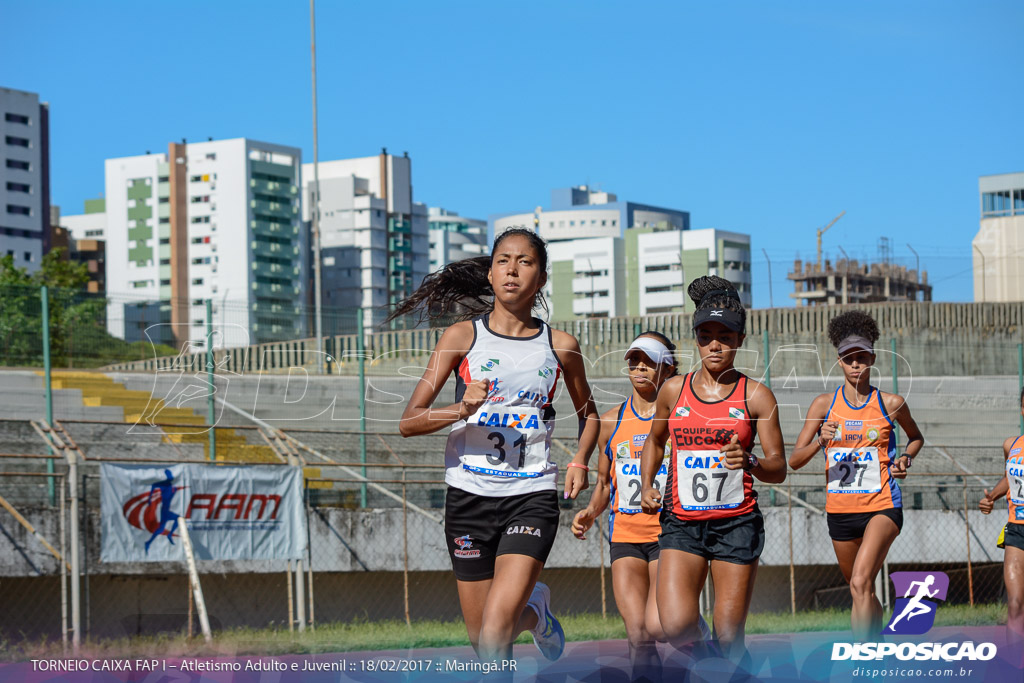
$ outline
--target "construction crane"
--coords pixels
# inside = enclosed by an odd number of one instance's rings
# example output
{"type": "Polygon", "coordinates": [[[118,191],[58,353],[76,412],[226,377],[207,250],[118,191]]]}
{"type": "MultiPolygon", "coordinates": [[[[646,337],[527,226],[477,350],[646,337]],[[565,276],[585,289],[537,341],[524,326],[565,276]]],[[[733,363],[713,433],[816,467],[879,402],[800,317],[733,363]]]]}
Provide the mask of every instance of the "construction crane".
{"type": "Polygon", "coordinates": [[[845,210],[838,215],[826,226],[817,230],[817,264],[819,272],[822,270],[822,235],[836,223],[840,219],[845,215],[845,210]]]}

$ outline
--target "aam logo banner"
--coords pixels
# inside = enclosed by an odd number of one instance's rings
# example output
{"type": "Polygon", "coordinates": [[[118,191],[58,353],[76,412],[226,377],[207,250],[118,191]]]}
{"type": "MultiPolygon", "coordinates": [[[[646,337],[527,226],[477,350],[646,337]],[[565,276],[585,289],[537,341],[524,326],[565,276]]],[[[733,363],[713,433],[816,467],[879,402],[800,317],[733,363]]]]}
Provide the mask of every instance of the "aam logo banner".
{"type": "Polygon", "coordinates": [[[883,630],[882,634],[922,635],[930,630],[934,624],[938,601],[946,600],[949,578],[944,572],[933,572],[894,572],[890,574],[895,590],[896,598],[891,618],[888,624],[883,630]]]}
{"type": "Polygon", "coordinates": [[[302,502],[301,473],[298,468],[265,466],[230,467],[189,464],[160,467],[101,464],[101,560],[107,562],[180,561],[184,560],[180,540],[180,523],[187,520],[196,560],[289,559],[300,557],[305,551],[306,528],[302,502]]]}

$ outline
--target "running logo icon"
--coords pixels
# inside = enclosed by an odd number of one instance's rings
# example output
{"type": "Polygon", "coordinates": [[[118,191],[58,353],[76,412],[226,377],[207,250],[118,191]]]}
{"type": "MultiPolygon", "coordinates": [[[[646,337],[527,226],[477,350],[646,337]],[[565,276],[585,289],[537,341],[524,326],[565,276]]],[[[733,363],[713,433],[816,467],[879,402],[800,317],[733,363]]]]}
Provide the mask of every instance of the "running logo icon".
{"type": "Polygon", "coordinates": [[[949,582],[948,576],[942,572],[894,572],[890,574],[897,594],[903,596],[896,598],[891,620],[882,632],[887,634],[920,635],[930,630],[934,623],[937,606],[936,600],[946,600],[949,582]]]}

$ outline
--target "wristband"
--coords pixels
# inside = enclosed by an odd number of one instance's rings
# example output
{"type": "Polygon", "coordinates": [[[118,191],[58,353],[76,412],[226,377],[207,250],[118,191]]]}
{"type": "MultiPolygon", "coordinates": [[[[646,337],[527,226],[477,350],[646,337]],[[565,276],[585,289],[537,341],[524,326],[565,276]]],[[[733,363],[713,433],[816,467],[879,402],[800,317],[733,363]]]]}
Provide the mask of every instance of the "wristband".
{"type": "Polygon", "coordinates": [[[580,464],[573,462],[571,462],[567,464],[567,468],[570,467],[574,467],[582,469],[587,472],[589,472],[589,467],[585,465],[580,464]]]}
{"type": "Polygon", "coordinates": [[[749,471],[753,469],[759,465],[759,461],[756,455],[752,453],[747,453],[747,461],[743,467],[744,471],[749,471]]]}

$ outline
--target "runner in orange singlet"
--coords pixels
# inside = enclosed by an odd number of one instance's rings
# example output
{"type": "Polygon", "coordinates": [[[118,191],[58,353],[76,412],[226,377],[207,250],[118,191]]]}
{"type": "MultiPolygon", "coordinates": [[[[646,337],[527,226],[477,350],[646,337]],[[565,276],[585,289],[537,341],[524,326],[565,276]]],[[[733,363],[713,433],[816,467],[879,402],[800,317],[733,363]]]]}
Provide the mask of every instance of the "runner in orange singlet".
{"type": "MultiPolygon", "coordinates": [[[[608,524],[614,599],[626,628],[634,679],[661,680],[661,664],[655,641],[664,639],[656,602],[657,570],[660,547],[658,541],[661,525],[657,515],[645,513],[641,508],[640,456],[653,419],[659,389],[666,380],[676,374],[675,347],[668,338],[658,332],[648,331],[637,336],[626,353],[632,392],[627,400],[602,415],[598,444],[600,457],[597,481],[588,506],[576,514],[572,526],[573,533],[582,540],[595,520],[611,504],[608,524]]],[[[664,489],[668,466],[663,465],[656,478],[656,485],[664,489]]]]}
{"type": "Polygon", "coordinates": [[[768,388],[745,376],[733,366],[736,352],[744,340],[746,314],[734,285],[717,276],[704,276],[691,283],[687,293],[696,305],[693,322],[701,364],[697,371],[665,381],[657,397],[655,418],[642,455],[643,510],[654,513],[662,504],[662,490],[655,486],[656,476],[662,465],[666,443],[670,438],[671,457],[661,516],[660,555],[657,584],[657,604],[662,627],[669,642],[678,647],[700,639],[699,597],[710,567],[715,589],[713,631],[724,653],[733,659],[744,655],[744,632],[759,558],[764,546],[764,524],[752,485],[754,477],[768,483],[782,483],[787,472],[776,399],[768,388]],[[756,430],[764,455],[751,454],[756,430]]]}
{"type": "MultiPolygon", "coordinates": [[[[1005,464],[1005,475],[990,492],[986,491],[978,506],[985,515],[991,513],[994,501],[1003,496],[1007,496],[1009,517],[1004,536],[1004,580],[1007,592],[1008,610],[1007,628],[1009,642],[1019,644],[1024,642],[1024,436],[1006,438],[1003,445],[1005,464]]],[[[1020,398],[1022,415],[1024,413],[1024,390],[1020,398]]]]}
{"type": "Polygon", "coordinates": [[[802,429],[789,463],[795,470],[805,466],[821,452],[825,452],[827,486],[826,509],[829,532],[840,568],[850,587],[852,598],[851,624],[855,638],[866,639],[881,631],[883,609],[875,593],[875,579],[882,566],[890,546],[903,527],[901,490],[895,480],[905,478],[914,457],[924,445],[923,437],[902,396],[882,392],[870,384],[870,370],[875,361],[873,346],[879,335],[877,323],[863,311],[849,311],[831,319],[828,328],[829,339],[838,350],[838,363],[844,374],[844,383],[836,391],[817,396],[808,410],[802,429]],[[905,430],[908,440],[904,455],[896,457],[896,423],[905,430]]]}

